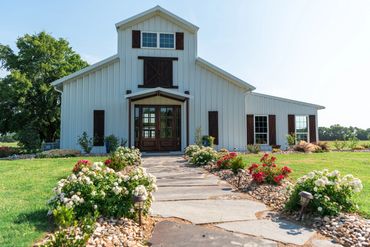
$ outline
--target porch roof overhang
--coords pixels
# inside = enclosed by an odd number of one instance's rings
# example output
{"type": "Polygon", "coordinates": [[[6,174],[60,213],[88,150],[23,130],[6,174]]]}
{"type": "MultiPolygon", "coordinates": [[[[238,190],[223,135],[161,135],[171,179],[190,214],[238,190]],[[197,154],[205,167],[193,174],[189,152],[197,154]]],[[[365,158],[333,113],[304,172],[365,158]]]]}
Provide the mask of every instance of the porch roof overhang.
{"type": "Polygon", "coordinates": [[[155,87],[157,88],[153,88],[146,90],[145,90],[138,92],[125,95],[125,98],[131,100],[131,101],[135,101],[147,98],[156,96],[160,96],[180,101],[184,101],[193,97],[189,95],[181,93],[175,91],[160,87],[155,87]]]}

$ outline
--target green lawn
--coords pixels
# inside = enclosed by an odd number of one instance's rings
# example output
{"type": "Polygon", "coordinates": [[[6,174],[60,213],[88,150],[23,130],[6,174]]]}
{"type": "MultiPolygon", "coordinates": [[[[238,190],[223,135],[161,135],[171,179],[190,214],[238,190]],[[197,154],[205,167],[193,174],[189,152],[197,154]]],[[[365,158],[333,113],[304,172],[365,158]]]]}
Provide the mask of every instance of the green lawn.
{"type": "MultiPolygon", "coordinates": [[[[73,166],[79,158],[61,158],[59,159],[38,159],[30,160],[0,161],[0,246],[4,247],[17,246],[31,246],[34,241],[40,238],[51,227],[48,223],[46,215],[48,210],[45,204],[52,194],[52,189],[60,179],[65,177],[70,174],[73,166]]],[[[102,156],[89,159],[95,161],[103,160],[102,156]]]]}
{"type": "MultiPolygon", "coordinates": [[[[279,154],[275,155],[277,158],[277,164],[290,166],[293,170],[291,178],[296,179],[313,170],[321,170],[325,168],[332,170],[339,170],[343,176],[343,174],[351,174],[361,179],[364,187],[363,191],[357,195],[356,194],[355,200],[358,204],[361,212],[365,217],[370,218],[370,152],[328,152],[330,153],[294,154],[279,154]]],[[[245,160],[249,163],[258,162],[262,154],[256,155],[249,155],[249,154],[245,156],[245,160]]]]}
{"type": "Polygon", "coordinates": [[[19,147],[18,144],[18,142],[0,142],[0,148],[1,146],[14,147],[19,147]]]}

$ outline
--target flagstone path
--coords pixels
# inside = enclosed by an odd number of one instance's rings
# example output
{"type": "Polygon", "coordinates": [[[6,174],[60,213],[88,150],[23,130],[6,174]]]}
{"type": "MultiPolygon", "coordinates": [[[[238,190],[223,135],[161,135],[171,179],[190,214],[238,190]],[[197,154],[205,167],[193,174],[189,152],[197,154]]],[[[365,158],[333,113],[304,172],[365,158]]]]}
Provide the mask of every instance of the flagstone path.
{"type": "MultiPolygon", "coordinates": [[[[154,156],[143,158],[143,166],[151,173],[157,177],[158,191],[154,194],[155,200],[152,206],[154,216],[182,219],[192,223],[188,224],[170,221],[162,221],[155,226],[152,238],[150,242],[154,247],[185,246],[265,246],[279,246],[283,244],[313,246],[316,232],[300,225],[277,217],[262,217],[268,215],[268,208],[262,203],[254,200],[246,194],[235,192],[229,184],[212,174],[207,173],[204,169],[189,166],[181,156],[154,156]]],[[[330,247],[330,241],[324,240],[330,247]]]]}

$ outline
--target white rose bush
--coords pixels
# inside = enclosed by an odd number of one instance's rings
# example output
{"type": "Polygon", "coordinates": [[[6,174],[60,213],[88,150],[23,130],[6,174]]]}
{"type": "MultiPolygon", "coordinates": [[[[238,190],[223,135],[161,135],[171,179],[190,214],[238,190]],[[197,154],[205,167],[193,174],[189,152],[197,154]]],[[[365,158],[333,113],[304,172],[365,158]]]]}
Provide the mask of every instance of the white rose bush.
{"type": "Polygon", "coordinates": [[[193,153],[191,159],[190,158],[190,163],[199,166],[205,165],[210,162],[216,162],[216,161],[218,158],[218,153],[213,148],[209,147],[201,147],[199,150],[193,153]]]}
{"type": "Polygon", "coordinates": [[[128,166],[133,166],[142,164],[141,163],[141,154],[139,150],[133,147],[132,148],[124,147],[118,147],[115,152],[112,153],[108,159],[104,162],[106,166],[107,166],[117,171],[119,171],[123,169],[128,166]]]}
{"type": "Polygon", "coordinates": [[[298,179],[291,196],[286,205],[287,210],[300,210],[300,199],[299,192],[304,191],[310,192],[314,197],[310,202],[308,206],[310,211],[315,212],[321,215],[336,215],[343,211],[344,212],[351,212],[356,210],[357,206],[352,200],[353,194],[360,192],[363,188],[363,186],[360,179],[356,178],[350,174],[343,176],[337,170],[330,172],[326,169],[319,171],[313,171],[298,179]]]}

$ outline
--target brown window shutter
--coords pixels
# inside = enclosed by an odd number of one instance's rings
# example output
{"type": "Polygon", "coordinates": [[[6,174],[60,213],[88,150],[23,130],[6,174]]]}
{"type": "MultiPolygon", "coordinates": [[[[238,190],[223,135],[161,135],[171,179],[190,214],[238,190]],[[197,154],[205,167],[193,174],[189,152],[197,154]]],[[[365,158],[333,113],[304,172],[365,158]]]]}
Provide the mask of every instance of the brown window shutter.
{"type": "Polygon", "coordinates": [[[209,136],[215,137],[214,144],[218,145],[219,144],[218,129],[218,111],[209,111],[208,114],[209,133],[209,136]]]}
{"type": "Polygon", "coordinates": [[[94,146],[104,146],[104,137],[105,133],[104,132],[105,126],[105,122],[104,117],[105,113],[104,110],[94,110],[94,118],[93,122],[94,126],[93,127],[93,134],[94,146]]]}
{"type": "Polygon", "coordinates": [[[295,115],[288,115],[288,134],[294,134],[295,132],[295,115]]]}
{"type": "Polygon", "coordinates": [[[316,116],[314,115],[309,115],[309,130],[310,142],[313,143],[317,142],[316,135],[316,116]]]}
{"type": "Polygon", "coordinates": [[[254,115],[249,115],[248,113],[247,118],[247,144],[249,145],[253,145],[254,143],[254,115]]]}
{"type": "Polygon", "coordinates": [[[138,30],[132,30],[132,48],[140,48],[141,46],[141,32],[138,30]]]}
{"type": "Polygon", "coordinates": [[[274,115],[270,115],[268,116],[269,118],[268,122],[269,124],[269,145],[276,145],[276,116],[274,115]]]}
{"type": "Polygon", "coordinates": [[[176,50],[184,50],[184,33],[182,32],[176,32],[176,50]]]}

